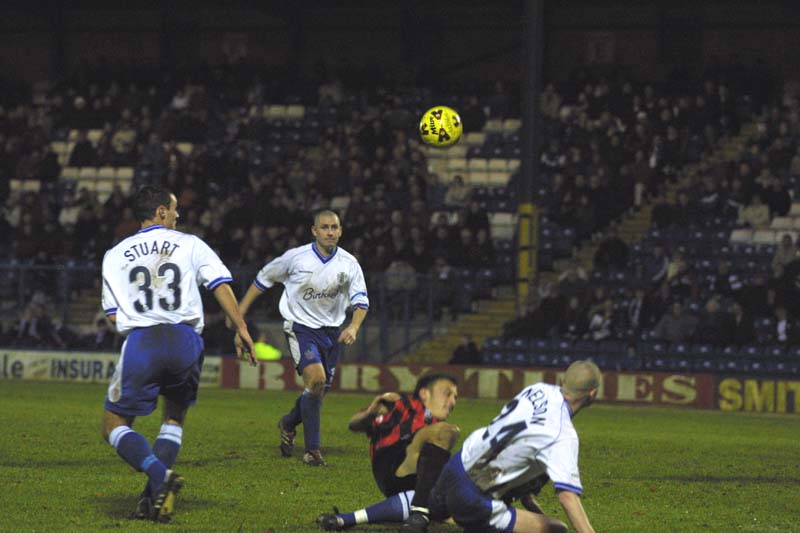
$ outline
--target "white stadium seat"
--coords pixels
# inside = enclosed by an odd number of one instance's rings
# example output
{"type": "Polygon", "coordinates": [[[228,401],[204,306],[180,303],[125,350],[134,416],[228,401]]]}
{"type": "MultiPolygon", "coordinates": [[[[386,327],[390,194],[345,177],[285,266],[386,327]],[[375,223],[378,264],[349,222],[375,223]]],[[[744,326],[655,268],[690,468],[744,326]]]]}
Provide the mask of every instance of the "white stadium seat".
{"type": "Polygon", "coordinates": [[[488,160],[481,158],[472,158],[468,160],[468,167],[470,171],[484,171],[484,172],[488,170],[488,160]]]}
{"type": "Polygon", "coordinates": [[[488,160],[488,171],[506,171],[508,167],[508,160],[501,158],[493,158],[488,160]]]}
{"type": "Polygon", "coordinates": [[[753,231],[749,229],[737,229],[732,232],[730,239],[733,242],[742,242],[747,243],[752,242],[753,231]]]}
{"type": "Polygon", "coordinates": [[[775,217],[770,224],[770,228],[778,230],[785,229],[792,229],[794,226],[794,217],[775,217]]]}
{"type": "Polygon", "coordinates": [[[776,232],[772,230],[757,230],[753,233],[752,242],[755,244],[773,244],[775,241],[776,232]]]}

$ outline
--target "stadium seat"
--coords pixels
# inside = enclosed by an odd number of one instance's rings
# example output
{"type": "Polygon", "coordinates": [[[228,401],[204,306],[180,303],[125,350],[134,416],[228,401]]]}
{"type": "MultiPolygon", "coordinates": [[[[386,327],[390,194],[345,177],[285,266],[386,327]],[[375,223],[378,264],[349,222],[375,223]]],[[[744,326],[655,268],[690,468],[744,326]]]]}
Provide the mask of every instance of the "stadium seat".
{"type": "Polygon", "coordinates": [[[789,216],[796,217],[800,217],[800,203],[792,203],[789,214],[789,216]]]}
{"type": "Polygon", "coordinates": [[[468,169],[471,171],[488,171],[488,160],[483,158],[473,158],[468,160],[468,169]]]}
{"type": "Polygon", "coordinates": [[[290,105],[286,107],[286,114],[287,118],[294,119],[301,119],[305,118],[305,114],[306,110],[304,105],[294,104],[295,105],[290,105]]]}
{"type": "Polygon", "coordinates": [[[97,179],[115,179],[116,171],[115,167],[106,166],[98,168],[97,173],[97,179]]]}
{"type": "Polygon", "coordinates": [[[479,170],[470,170],[466,176],[468,183],[474,186],[485,185],[489,184],[489,179],[490,174],[488,172],[479,170]]]}
{"type": "Polygon", "coordinates": [[[132,180],[134,175],[134,169],[131,167],[118,167],[116,170],[116,179],[121,180],[132,180]]]}
{"type": "Polygon", "coordinates": [[[264,118],[270,121],[272,121],[286,118],[288,113],[286,106],[282,105],[269,105],[264,107],[264,118]]]}
{"type": "Polygon", "coordinates": [[[81,181],[82,180],[96,179],[98,170],[96,167],[80,167],[78,177],[81,181]]]}
{"type": "Polygon", "coordinates": [[[65,180],[77,180],[78,178],[80,169],[77,167],[73,167],[67,166],[62,168],[61,178],[65,180]]]}
{"type": "Polygon", "coordinates": [[[737,229],[732,232],[730,240],[733,242],[740,242],[747,243],[752,242],[753,235],[753,231],[748,229],[737,229]]]}
{"type": "Polygon", "coordinates": [[[507,159],[499,158],[493,158],[488,160],[488,171],[501,171],[505,172],[508,166],[507,159]]]}
{"type": "Polygon", "coordinates": [[[489,213],[491,235],[493,240],[496,239],[512,240],[515,229],[515,216],[511,213],[489,213]]]}
{"type": "Polygon", "coordinates": [[[500,350],[505,346],[505,342],[502,338],[498,337],[489,337],[484,340],[482,349],[487,350],[500,350]]]}
{"type": "Polygon", "coordinates": [[[447,163],[447,167],[448,171],[457,171],[462,172],[467,170],[467,159],[462,157],[450,157],[447,163]]]}
{"type": "Polygon", "coordinates": [[[87,138],[92,145],[97,146],[101,139],[103,135],[103,129],[92,129],[87,131],[87,138]]]}
{"type": "Polygon", "coordinates": [[[514,172],[516,171],[520,168],[521,164],[521,160],[519,159],[508,159],[508,163],[507,168],[510,172],[514,172]]]}
{"type": "Polygon", "coordinates": [[[752,240],[753,244],[771,244],[775,242],[775,236],[776,232],[772,230],[757,230],[753,233],[752,240]]]}
{"type": "Polygon", "coordinates": [[[773,219],[769,227],[775,230],[790,230],[794,228],[795,218],[791,217],[782,217],[778,216],[773,219]]]}
{"type": "Polygon", "coordinates": [[[500,171],[496,172],[490,172],[488,176],[488,183],[493,186],[504,186],[508,185],[510,177],[509,173],[505,171],[500,171]]]}
{"type": "Polygon", "coordinates": [[[442,149],[426,145],[423,148],[423,152],[427,159],[444,159],[450,155],[449,150],[442,150],[442,149]]]}
{"type": "Polygon", "coordinates": [[[335,211],[342,214],[346,213],[350,200],[350,196],[335,196],[331,200],[330,208],[335,211]]]}
{"type": "Polygon", "coordinates": [[[459,157],[466,158],[468,149],[466,145],[457,144],[447,148],[446,151],[448,157],[459,157]]]}
{"type": "Polygon", "coordinates": [[[485,143],[486,139],[486,134],[482,132],[468,132],[464,137],[464,143],[468,146],[481,146],[485,143]]]}
{"type": "Polygon", "coordinates": [[[179,152],[185,156],[189,156],[192,152],[194,147],[192,143],[188,142],[181,142],[176,144],[176,148],[179,152]]]}
{"type": "Polygon", "coordinates": [[[502,130],[506,132],[517,132],[520,128],[522,123],[520,119],[511,118],[505,119],[502,123],[502,130]]]}
{"type": "Polygon", "coordinates": [[[68,134],[67,140],[70,142],[76,142],[78,138],[79,131],[76,129],[71,129],[68,134]]]}

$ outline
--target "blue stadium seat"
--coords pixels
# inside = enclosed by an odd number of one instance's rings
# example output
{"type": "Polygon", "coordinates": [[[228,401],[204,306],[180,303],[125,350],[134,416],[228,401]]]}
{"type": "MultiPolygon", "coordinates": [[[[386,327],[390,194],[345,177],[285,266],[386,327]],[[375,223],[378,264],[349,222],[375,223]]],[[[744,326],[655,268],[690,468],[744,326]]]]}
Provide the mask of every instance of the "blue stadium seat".
{"type": "Polygon", "coordinates": [[[549,354],[552,352],[551,347],[551,342],[546,339],[534,339],[530,341],[529,348],[530,351],[537,354],[549,354]]]}
{"type": "Polygon", "coordinates": [[[505,345],[505,349],[512,351],[528,351],[530,347],[530,343],[527,339],[519,337],[515,337],[506,340],[505,345]]]}
{"type": "Polygon", "coordinates": [[[498,337],[488,337],[483,343],[483,350],[498,350],[504,347],[505,342],[502,338],[498,337]]]}
{"type": "Polygon", "coordinates": [[[786,346],[780,345],[772,345],[764,348],[764,357],[768,359],[773,361],[778,360],[783,360],[789,357],[789,351],[786,346]]]}

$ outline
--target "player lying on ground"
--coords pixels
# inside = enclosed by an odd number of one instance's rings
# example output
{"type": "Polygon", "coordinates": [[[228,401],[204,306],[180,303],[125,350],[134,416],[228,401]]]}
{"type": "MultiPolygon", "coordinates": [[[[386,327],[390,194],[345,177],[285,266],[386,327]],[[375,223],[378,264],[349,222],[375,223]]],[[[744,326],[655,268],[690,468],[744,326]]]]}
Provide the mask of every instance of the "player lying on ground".
{"type": "Polygon", "coordinates": [[[578,467],[579,440],[571,418],[595,400],[602,377],[599,367],[589,361],[577,361],[567,369],[561,387],[540,383],[525,388],[503,408],[500,414],[487,426],[474,431],[465,441],[461,451],[453,456],[443,470],[429,498],[431,515],[436,521],[451,517],[468,532],[510,531],[524,533],[567,531],[566,525],[558,520],[546,517],[532,497],[521,495],[526,509],[515,509],[506,500],[517,496],[518,489],[545,474],[552,480],[560,502],[574,528],[579,532],[594,532],[581,503],[582,489],[578,467]]]}
{"type": "Polygon", "coordinates": [[[318,516],[317,523],[322,529],[330,531],[344,530],[357,524],[406,521],[401,531],[424,531],[429,521],[428,496],[441,470],[450,457],[450,451],[459,437],[459,427],[446,422],[456,404],[458,394],[456,378],[445,374],[430,374],[419,379],[412,397],[391,392],[377,396],[366,409],[356,413],[348,424],[352,431],[366,433],[370,439],[370,454],[373,474],[379,489],[388,499],[374,505],[349,513],[328,513],[318,516]]]}

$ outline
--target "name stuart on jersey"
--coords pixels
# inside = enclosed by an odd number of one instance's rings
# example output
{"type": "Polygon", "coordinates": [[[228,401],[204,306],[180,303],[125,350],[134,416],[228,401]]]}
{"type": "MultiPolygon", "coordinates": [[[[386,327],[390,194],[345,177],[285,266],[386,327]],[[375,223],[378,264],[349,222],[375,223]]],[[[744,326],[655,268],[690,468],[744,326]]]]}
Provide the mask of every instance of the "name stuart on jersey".
{"type": "Polygon", "coordinates": [[[181,246],[166,240],[159,245],[159,241],[153,240],[152,244],[145,242],[134,244],[123,253],[125,258],[132,262],[141,257],[156,254],[171,257],[175,251],[181,246]]]}

